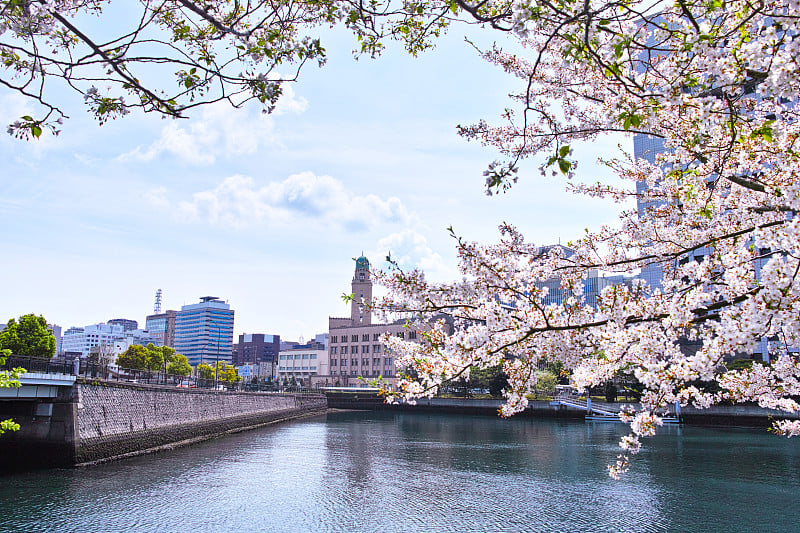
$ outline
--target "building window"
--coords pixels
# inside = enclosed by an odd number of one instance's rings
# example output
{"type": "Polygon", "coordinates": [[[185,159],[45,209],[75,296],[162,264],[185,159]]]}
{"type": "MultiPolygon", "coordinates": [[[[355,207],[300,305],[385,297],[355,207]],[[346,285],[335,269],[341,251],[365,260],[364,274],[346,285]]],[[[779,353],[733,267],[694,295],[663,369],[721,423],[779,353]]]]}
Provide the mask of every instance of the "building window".
{"type": "Polygon", "coordinates": [[[337,361],[336,359],[332,359],[331,362],[331,366],[337,366],[337,361]]]}
{"type": "Polygon", "coordinates": [[[331,355],[334,355],[338,352],[336,352],[337,348],[335,347],[331,347],[330,351],[331,355]]]}
{"type": "Polygon", "coordinates": [[[385,365],[388,366],[392,364],[392,359],[388,357],[386,358],[385,359],[385,365]]]}
{"type": "Polygon", "coordinates": [[[369,364],[369,360],[368,358],[364,358],[363,360],[362,358],[362,366],[368,366],[369,364]]]}
{"type": "Polygon", "coordinates": [[[309,358],[309,354],[303,354],[302,357],[302,359],[307,359],[309,358]]]}
{"type": "Polygon", "coordinates": [[[403,337],[404,339],[404,332],[400,331],[402,332],[398,332],[397,331],[396,336],[402,339],[403,337]]]}
{"type": "Polygon", "coordinates": [[[310,354],[310,359],[314,360],[317,359],[317,354],[310,354]]]}
{"type": "Polygon", "coordinates": [[[351,336],[351,342],[358,342],[358,335],[356,334],[352,335],[351,336]]]}
{"type": "Polygon", "coordinates": [[[362,334],[362,342],[365,342],[369,341],[369,334],[362,334]]]}
{"type": "Polygon", "coordinates": [[[341,359],[340,362],[340,366],[347,366],[347,359],[341,359]]]}
{"type": "Polygon", "coordinates": [[[416,339],[417,337],[417,332],[415,331],[411,331],[410,330],[408,339],[416,339]]]}
{"type": "Polygon", "coordinates": [[[358,359],[351,359],[351,366],[358,366],[358,359]]]}
{"type": "Polygon", "coordinates": [[[347,354],[348,352],[348,348],[347,346],[343,346],[342,345],[340,354],[347,354]]]}
{"type": "Polygon", "coordinates": [[[337,340],[337,336],[332,336],[331,339],[331,343],[335,343],[339,342],[337,340]]]}
{"type": "Polygon", "coordinates": [[[374,332],[372,340],[374,341],[378,341],[380,337],[380,334],[374,332]]]}

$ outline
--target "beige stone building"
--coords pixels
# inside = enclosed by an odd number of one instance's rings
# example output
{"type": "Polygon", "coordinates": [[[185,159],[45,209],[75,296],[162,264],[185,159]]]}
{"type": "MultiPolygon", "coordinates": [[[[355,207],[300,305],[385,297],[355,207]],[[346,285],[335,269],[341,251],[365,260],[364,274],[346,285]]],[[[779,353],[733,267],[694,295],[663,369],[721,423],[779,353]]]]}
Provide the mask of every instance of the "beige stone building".
{"type": "Polygon", "coordinates": [[[406,325],[406,320],[401,320],[388,324],[373,324],[370,310],[364,309],[360,302],[372,300],[372,282],[370,278],[370,265],[368,259],[362,256],[357,259],[352,285],[353,298],[350,317],[346,318],[329,317],[329,342],[328,355],[329,363],[327,375],[317,375],[312,378],[313,386],[369,387],[368,381],[382,377],[393,386],[396,381],[397,371],[393,355],[382,344],[381,337],[385,332],[412,340],[420,340],[421,336],[418,328],[406,325]]]}

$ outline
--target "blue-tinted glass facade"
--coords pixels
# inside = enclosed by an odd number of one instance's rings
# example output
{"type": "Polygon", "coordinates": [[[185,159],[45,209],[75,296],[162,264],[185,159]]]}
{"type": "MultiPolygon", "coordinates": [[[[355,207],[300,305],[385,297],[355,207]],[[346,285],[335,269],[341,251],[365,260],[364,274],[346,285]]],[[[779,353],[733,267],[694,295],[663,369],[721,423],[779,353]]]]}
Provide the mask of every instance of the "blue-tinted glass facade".
{"type": "Polygon", "coordinates": [[[200,303],[183,306],[176,316],[175,327],[175,350],[188,358],[190,364],[194,366],[202,362],[212,364],[217,360],[230,363],[233,343],[234,312],[227,303],[211,297],[203,297],[200,303]]]}

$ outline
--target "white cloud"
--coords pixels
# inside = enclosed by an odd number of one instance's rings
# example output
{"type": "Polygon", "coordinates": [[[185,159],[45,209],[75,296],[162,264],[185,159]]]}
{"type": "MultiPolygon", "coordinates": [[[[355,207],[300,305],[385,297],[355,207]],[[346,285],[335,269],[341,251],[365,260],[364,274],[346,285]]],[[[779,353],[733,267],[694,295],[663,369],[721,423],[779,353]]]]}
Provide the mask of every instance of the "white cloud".
{"type": "MultiPolygon", "coordinates": [[[[275,142],[273,116],[261,112],[258,106],[250,105],[240,109],[233,108],[226,101],[204,106],[201,110],[199,117],[192,117],[189,121],[175,120],[169,122],[162,129],[160,137],[148,147],[140,146],[117,157],[121,162],[136,161],[150,161],[165,152],[193,165],[206,165],[213,164],[219,156],[241,156],[255,153],[263,144],[275,142]]],[[[307,108],[307,102],[303,97],[297,98],[289,85],[284,88],[284,94],[278,102],[273,114],[302,113],[307,108]]]]}
{"type": "Polygon", "coordinates": [[[150,190],[145,193],[145,198],[147,202],[155,207],[165,209],[169,207],[170,203],[166,196],[167,190],[166,188],[162,186],[150,190]]]}
{"type": "Polygon", "coordinates": [[[377,244],[377,250],[371,253],[375,257],[385,258],[388,254],[401,268],[406,269],[417,267],[423,270],[428,278],[443,279],[454,278],[456,271],[446,266],[440,254],[431,248],[425,236],[411,229],[407,229],[391,234],[380,239],[377,244]]]}
{"type": "MultiPolygon", "coordinates": [[[[260,188],[252,177],[238,175],[227,177],[214,189],[194,193],[189,200],[178,201],[175,210],[178,219],[189,222],[205,222],[221,226],[244,227],[266,223],[288,223],[311,220],[342,225],[350,229],[368,228],[381,223],[409,223],[411,217],[402,202],[396,197],[384,199],[372,194],[360,196],[347,191],[341,182],[329,176],[317,176],[310,172],[292,175],[280,182],[270,182],[260,188]]],[[[165,188],[150,190],[146,198],[152,205],[163,208],[169,207],[165,188]]]]}
{"type": "Polygon", "coordinates": [[[0,96],[0,124],[5,132],[8,125],[20,119],[22,115],[33,115],[34,111],[29,99],[18,93],[11,93],[0,96]]]}
{"type": "MultiPolygon", "coordinates": [[[[8,134],[8,126],[16,121],[20,121],[23,116],[30,116],[37,119],[43,119],[47,112],[40,107],[36,107],[31,99],[21,94],[14,92],[0,95],[0,136],[0,142],[14,146],[17,158],[23,153],[27,156],[41,157],[44,152],[64,144],[63,139],[52,134],[50,129],[45,127],[41,136],[37,139],[30,137],[26,140],[20,140],[8,134]]],[[[49,119],[55,120],[58,115],[54,113],[49,119]]]]}
{"type": "Polygon", "coordinates": [[[290,113],[294,113],[299,114],[305,112],[308,106],[308,101],[302,96],[299,97],[295,95],[292,85],[284,82],[282,95],[277,102],[273,113],[279,115],[290,113]]]}

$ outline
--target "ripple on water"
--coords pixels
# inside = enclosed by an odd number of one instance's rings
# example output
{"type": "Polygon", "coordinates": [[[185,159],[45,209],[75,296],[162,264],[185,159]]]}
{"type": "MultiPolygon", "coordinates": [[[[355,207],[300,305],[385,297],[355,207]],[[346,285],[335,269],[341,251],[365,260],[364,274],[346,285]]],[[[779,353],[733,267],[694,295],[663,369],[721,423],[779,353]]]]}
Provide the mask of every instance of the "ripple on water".
{"type": "Polygon", "coordinates": [[[235,435],[185,448],[89,468],[47,471],[6,477],[0,485],[0,531],[205,532],[249,531],[290,532],[527,532],[616,531],[647,532],[720,530],[735,531],[794,531],[793,520],[785,510],[797,504],[800,485],[800,453],[797,442],[781,441],[760,432],[683,429],[650,440],[627,478],[615,483],[606,476],[604,467],[615,459],[623,426],[474,417],[412,415],[392,413],[344,413],[235,435]]]}

